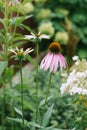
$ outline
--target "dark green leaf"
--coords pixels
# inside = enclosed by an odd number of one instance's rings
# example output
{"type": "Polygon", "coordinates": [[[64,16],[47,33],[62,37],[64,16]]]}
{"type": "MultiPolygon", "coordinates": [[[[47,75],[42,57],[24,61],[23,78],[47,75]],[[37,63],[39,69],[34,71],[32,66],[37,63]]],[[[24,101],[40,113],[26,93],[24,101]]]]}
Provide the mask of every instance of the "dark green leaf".
{"type": "Polygon", "coordinates": [[[5,61],[1,61],[0,64],[0,77],[7,66],[7,62],[5,61]]]}
{"type": "Polygon", "coordinates": [[[42,125],[45,127],[48,125],[49,121],[53,111],[53,104],[52,106],[48,108],[47,112],[45,114],[42,125]]]}
{"type": "Polygon", "coordinates": [[[18,108],[14,107],[15,110],[18,114],[22,116],[22,110],[21,112],[18,108]]]}

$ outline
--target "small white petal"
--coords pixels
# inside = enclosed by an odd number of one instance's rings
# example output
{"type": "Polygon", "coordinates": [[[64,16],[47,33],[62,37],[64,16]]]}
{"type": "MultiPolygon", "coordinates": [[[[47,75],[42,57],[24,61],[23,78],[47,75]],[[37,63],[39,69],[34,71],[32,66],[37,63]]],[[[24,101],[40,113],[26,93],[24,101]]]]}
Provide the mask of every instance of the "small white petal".
{"type": "Polygon", "coordinates": [[[31,32],[31,35],[35,37],[35,34],[31,32]]]}
{"type": "Polygon", "coordinates": [[[31,39],[36,37],[32,35],[25,35],[25,39],[31,39]]]}
{"type": "Polygon", "coordinates": [[[77,61],[79,59],[78,56],[76,56],[76,55],[72,57],[73,61],[77,61]]]}
{"type": "Polygon", "coordinates": [[[44,34],[43,33],[40,37],[42,38],[49,39],[49,36],[44,34]]]}
{"type": "Polygon", "coordinates": [[[13,49],[11,48],[7,49],[11,52],[12,52],[17,55],[16,51],[13,49]]]}
{"type": "Polygon", "coordinates": [[[16,51],[19,51],[18,47],[16,47],[16,51]]]}
{"type": "Polygon", "coordinates": [[[28,49],[24,51],[24,55],[26,55],[34,50],[35,49],[28,48],[28,49]]]}

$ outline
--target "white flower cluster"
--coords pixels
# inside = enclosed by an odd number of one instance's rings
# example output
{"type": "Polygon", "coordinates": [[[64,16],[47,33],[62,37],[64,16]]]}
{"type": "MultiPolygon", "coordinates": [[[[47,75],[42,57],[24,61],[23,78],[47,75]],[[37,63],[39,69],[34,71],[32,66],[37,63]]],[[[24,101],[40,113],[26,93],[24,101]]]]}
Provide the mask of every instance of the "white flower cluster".
{"type": "Polygon", "coordinates": [[[45,19],[49,19],[51,15],[51,13],[52,13],[50,9],[47,9],[44,8],[40,9],[40,10],[36,16],[38,20],[45,19]]]}
{"type": "Polygon", "coordinates": [[[60,42],[62,44],[66,45],[67,44],[69,39],[68,34],[67,32],[58,32],[55,34],[54,41],[60,42]]]}
{"type": "Polygon", "coordinates": [[[45,23],[41,23],[38,28],[39,32],[41,32],[51,36],[53,36],[55,32],[55,30],[51,22],[47,22],[45,23]]]}
{"type": "Polygon", "coordinates": [[[84,64],[86,69],[84,69],[83,72],[81,67],[81,70],[80,72],[80,68],[78,72],[76,68],[75,70],[75,66],[78,68],[80,67],[78,66],[82,67],[80,66],[81,64],[82,66],[82,62],[85,60],[80,61],[82,60],[80,60],[76,57],[73,57],[77,59],[76,62],[74,59],[75,63],[74,68],[72,70],[69,74],[68,79],[67,77],[67,82],[62,84],[61,89],[60,87],[61,94],[69,93],[71,95],[75,94],[79,94],[86,95],[87,93],[87,61],[83,62],[86,64],[84,64]],[[79,64],[78,65],[76,64],[78,61],[79,64]]]}
{"type": "Polygon", "coordinates": [[[28,14],[33,12],[34,10],[34,5],[30,2],[26,2],[28,3],[23,4],[20,9],[22,13],[23,12],[24,14],[28,14]]]}

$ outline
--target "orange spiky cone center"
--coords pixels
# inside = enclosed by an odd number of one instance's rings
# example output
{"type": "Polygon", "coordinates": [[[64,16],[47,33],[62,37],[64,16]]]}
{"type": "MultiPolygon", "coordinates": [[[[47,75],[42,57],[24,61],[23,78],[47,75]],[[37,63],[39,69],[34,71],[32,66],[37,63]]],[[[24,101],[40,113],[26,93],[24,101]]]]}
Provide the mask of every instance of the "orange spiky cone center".
{"type": "Polygon", "coordinates": [[[55,42],[52,42],[49,46],[49,50],[54,53],[57,53],[61,51],[61,47],[59,43],[55,42]]]}

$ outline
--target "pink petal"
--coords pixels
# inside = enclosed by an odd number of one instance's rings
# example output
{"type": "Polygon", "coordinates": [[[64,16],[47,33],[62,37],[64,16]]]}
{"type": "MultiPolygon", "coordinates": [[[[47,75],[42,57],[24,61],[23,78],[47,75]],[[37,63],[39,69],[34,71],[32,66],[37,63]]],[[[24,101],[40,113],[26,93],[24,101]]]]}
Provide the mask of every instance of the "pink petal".
{"type": "Polygon", "coordinates": [[[58,55],[56,53],[55,57],[56,61],[55,59],[55,64],[53,72],[55,72],[53,73],[57,72],[58,66],[58,55]]]}
{"type": "Polygon", "coordinates": [[[57,66],[56,61],[57,63],[56,54],[55,55],[54,53],[53,58],[50,65],[50,73],[54,72],[55,74],[55,70],[57,69],[55,69],[57,66]]]}
{"type": "Polygon", "coordinates": [[[66,61],[63,55],[60,53],[59,56],[60,54],[61,62],[63,67],[66,68],[66,61]]]}
{"type": "Polygon", "coordinates": [[[48,64],[50,57],[51,53],[49,51],[46,56],[45,56],[41,62],[40,67],[40,69],[45,69],[45,65],[46,67],[49,66],[45,64],[48,64]]]}
{"type": "Polygon", "coordinates": [[[60,66],[61,72],[63,68],[66,68],[66,63],[65,59],[61,53],[57,54],[59,55],[59,60],[60,66]]]}
{"type": "Polygon", "coordinates": [[[55,55],[56,54],[53,54],[53,58],[50,65],[50,73],[53,72],[54,62],[55,64],[55,57],[54,59],[55,55]]]}
{"type": "Polygon", "coordinates": [[[51,62],[53,58],[53,53],[49,53],[51,54],[48,56],[48,59],[44,67],[44,70],[48,70],[49,67],[50,69],[51,62]]]}

